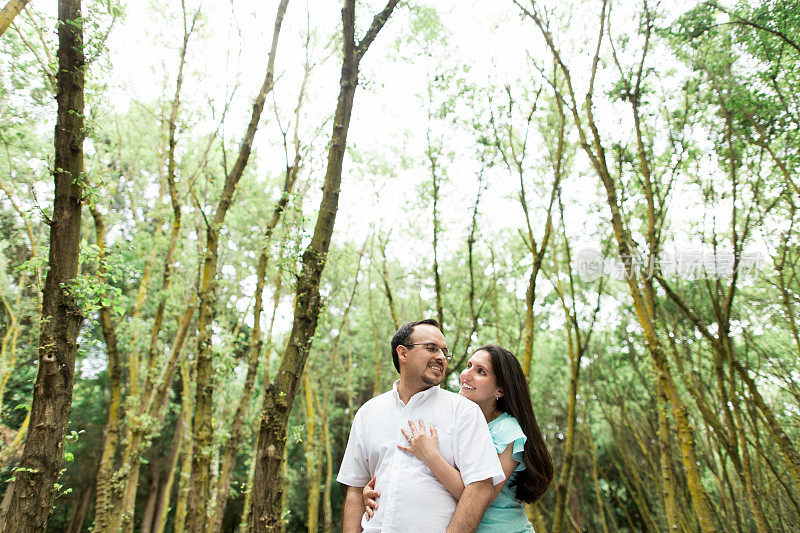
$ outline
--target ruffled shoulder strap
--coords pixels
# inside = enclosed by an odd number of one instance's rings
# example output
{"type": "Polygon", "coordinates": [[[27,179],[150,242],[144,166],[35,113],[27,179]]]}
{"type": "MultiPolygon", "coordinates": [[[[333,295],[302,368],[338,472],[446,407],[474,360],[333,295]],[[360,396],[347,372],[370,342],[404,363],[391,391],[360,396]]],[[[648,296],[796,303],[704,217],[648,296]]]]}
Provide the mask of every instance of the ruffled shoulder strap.
{"type": "Polygon", "coordinates": [[[522,460],[522,455],[527,438],[523,432],[517,420],[512,416],[506,413],[504,413],[489,425],[490,432],[498,454],[502,453],[510,443],[513,443],[512,456],[519,463],[514,471],[520,471],[526,469],[522,460]]]}

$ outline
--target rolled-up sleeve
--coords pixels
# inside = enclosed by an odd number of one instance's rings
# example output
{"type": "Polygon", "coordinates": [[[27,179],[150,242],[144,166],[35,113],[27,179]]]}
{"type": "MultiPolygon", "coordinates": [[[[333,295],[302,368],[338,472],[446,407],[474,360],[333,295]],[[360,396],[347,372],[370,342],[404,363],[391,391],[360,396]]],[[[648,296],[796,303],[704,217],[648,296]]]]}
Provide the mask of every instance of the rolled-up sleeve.
{"type": "Polygon", "coordinates": [[[363,487],[368,483],[372,476],[369,469],[368,458],[365,447],[362,441],[362,422],[363,418],[362,409],[357,412],[354,418],[349,436],[347,445],[337,477],[338,482],[345,485],[357,487],[363,487]]]}
{"type": "Polygon", "coordinates": [[[478,481],[491,478],[494,486],[505,480],[505,476],[491,437],[486,420],[477,405],[472,402],[468,402],[459,407],[455,428],[454,443],[455,454],[454,461],[460,472],[465,485],[478,481]]]}

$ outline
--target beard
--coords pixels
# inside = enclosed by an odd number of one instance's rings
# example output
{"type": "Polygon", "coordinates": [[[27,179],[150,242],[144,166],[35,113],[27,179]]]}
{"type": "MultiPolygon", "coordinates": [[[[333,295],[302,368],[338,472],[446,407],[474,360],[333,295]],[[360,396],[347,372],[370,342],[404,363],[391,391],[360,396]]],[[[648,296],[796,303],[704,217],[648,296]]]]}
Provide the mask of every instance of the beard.
{"type": "Polygon", "coordinates": [[[424,374],[421,377],[422,382],[430,386],[433,386],[438,385],[441,383],[442,379],[441,377],[431,377],[424,374]]]}

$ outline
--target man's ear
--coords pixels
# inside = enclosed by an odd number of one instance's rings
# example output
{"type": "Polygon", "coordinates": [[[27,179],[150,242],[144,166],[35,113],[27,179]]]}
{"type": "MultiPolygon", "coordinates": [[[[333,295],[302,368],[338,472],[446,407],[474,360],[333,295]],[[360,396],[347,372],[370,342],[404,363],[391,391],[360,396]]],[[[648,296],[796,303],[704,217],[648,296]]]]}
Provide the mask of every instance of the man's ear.
{"type": "Polygon", "coordinates": [[[408,350],[408,348],[402,345],[401,345],[397,347],[398,360],[401,362],[405,362],[406,361],[406,357],[408,350]]]}

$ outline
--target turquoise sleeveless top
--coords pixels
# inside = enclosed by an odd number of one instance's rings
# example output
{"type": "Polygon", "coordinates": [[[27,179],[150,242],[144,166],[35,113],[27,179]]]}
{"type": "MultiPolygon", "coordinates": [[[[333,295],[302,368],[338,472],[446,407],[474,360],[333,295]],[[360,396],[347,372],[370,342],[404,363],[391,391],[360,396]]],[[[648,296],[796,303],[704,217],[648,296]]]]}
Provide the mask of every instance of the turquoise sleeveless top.
{"type": "Polygon", "coordinates": [[[522,503],[513,496],[516,488],[511,486],[517,472],[526,469],[522,459],[523,448],[527,439],[516,419],[507,413],[503,413],[498,417],[490,422],[488,426],[498,454],[502,453],[507,448],[509,444],[513,443],[512,456],[518,463],[514,471],[496,498],[487,509],[478,528],[477,533],[532,533],[534,530],[528,519],[522,503]]]}

